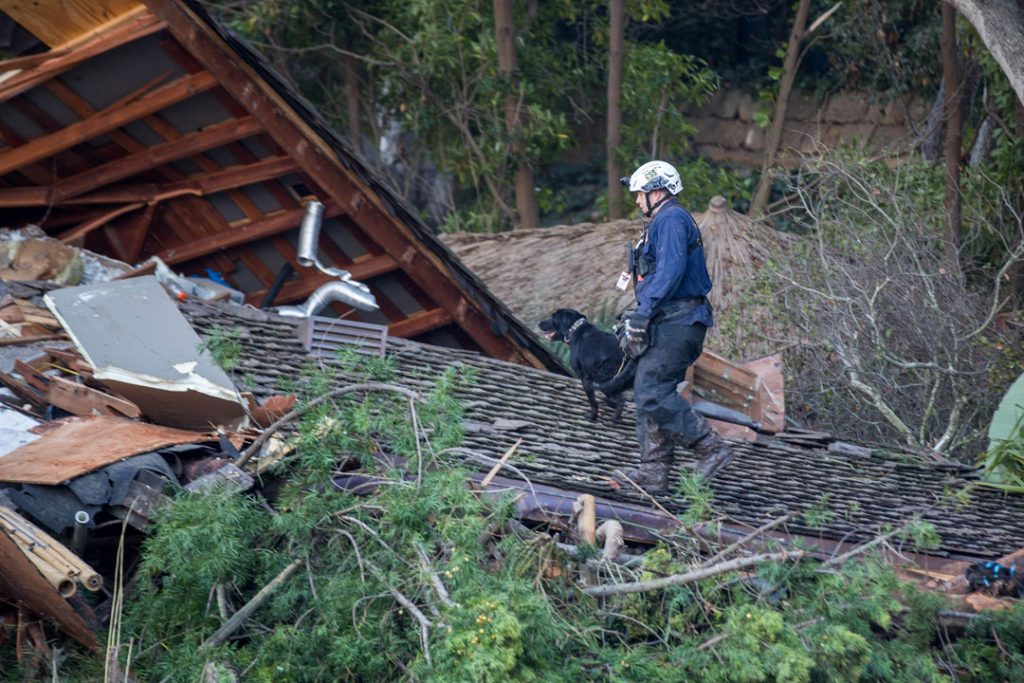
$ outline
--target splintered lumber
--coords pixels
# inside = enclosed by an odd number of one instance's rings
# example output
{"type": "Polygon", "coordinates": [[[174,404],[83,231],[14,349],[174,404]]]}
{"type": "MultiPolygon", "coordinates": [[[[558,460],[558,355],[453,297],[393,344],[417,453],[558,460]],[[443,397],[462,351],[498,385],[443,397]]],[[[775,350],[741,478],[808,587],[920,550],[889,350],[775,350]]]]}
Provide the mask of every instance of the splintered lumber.
{"type": "Polygon", "coordinates": [[[0,528],[19,548],[62,597],[70,597],[76,592],[78,583],[90,591],[97,591],[103,586],[103,580],[99,573],[94,570],[63,545],[13,510],[0,504],[0,528]]]}
{"type": "MultiPolygon", "coordinates": [[[[142,415],[141,410],[134,403],[60,377],[51,377],[39,371],[35,365],[15,360],[15,371],[19,373],[28,385],[39,392],[41,398],[44,402],[78,416],[102,415],[138,418],[142,415]]],[[[43,357],[43,366],[47,365],[48,357],[43,357]]]]}

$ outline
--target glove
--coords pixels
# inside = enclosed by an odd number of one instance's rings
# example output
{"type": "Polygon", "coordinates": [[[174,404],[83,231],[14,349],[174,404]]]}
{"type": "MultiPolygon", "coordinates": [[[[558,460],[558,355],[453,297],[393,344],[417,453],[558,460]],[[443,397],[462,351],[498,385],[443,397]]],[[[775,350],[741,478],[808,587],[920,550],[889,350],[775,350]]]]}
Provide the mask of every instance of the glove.
{"type": "Polygon", "coordinates": [[[634,312],[630,314],[626,317],[625,335],[627,340],[632,344],[640,346],[647,345],[649,340],[649,319],[634,312]]]}
{"type": "Polygon", "coordinates": [[[621,350],[629,357],[635,360],[641,357],[647,350],[649,346],[649,319],[632,312],[624,317],[624,333],[620,341],[621,350]]]}

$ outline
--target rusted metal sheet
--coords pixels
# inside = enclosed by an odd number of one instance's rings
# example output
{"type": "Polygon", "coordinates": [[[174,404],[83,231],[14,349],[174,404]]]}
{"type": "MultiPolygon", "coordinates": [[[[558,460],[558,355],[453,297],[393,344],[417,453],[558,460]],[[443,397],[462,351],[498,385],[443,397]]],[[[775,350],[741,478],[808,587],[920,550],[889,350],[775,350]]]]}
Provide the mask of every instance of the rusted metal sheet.
{"type": "Polygon", "coordinates": [[[217,440],[216,435],[182,430],[143,423],[121,418],[100,416],[69,418],[34,441],[0,458],[0,481],[5,482],[56,485],[133,455],[149,452],[168,446],[217,440]]]}
{"type": "Polygon", "coordinates": [[[89,648],[97,650],[99,645],[95,635],[86,623],[47,581],[6,533],[0,529],[0,599],[22,605],[31,611],[54,621],[64,632],[89,648]]]}

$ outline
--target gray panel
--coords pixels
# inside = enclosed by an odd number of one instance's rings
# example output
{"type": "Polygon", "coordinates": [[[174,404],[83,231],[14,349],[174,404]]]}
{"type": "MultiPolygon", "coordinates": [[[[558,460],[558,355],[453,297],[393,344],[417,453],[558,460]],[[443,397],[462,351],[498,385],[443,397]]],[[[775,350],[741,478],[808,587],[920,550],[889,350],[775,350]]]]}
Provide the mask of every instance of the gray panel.
{"type": "Polygon", "coordinates": [[[253,184],[244,186],[243,190],[250,199],[259,210],[264,213],[268,213],[279,210],[283,208],[276,198],[268,191],[264,184],[253,184]]]}
{"type": "Polygon", "coordinates": [[[386,274],[377,277],[372,280],[372,289],[377,293],[383,294],[385,298],[389,300],[406,316],[424,310],[418,302],[394,276],[386,274]]]}
{"type": "Polygon", "coordinates": [[[12,129],[19,135],[24,138],[33,139],[45,134],[45,131],[33,121],[19,112],[8,104],[0,104],[0,120],[7,126],[12,129]]]}
{"type": "Polygon", "coordinates": [[[22,96],[29,100],[56,122],[65,127],[81,120],[79,116],[77,115],[47,89],[38,87],[23,94],[22,96]]]}
{"type": "Polygon", "coordinates": [[[180,159],[173,162],[170,165],[181,173],[187,177],[202,173],[202,170],[192,161],[186,158],[187,159],[180,159]]]}
{"type": "Polygon", "coordinates": [[[353,260],[362,255],[368,253],[361,243],[353,237],[349,230],[344,227],[337,219],[331,219],[324,222],[322,233],[327,235],[343,252],[353,260]]]}
{"type": "Polygon", "coordinates": [[[165,142],[165,139],[154,131],[151,127],[142,121],[135,121],[121,127],[129,134],[129,135],[139,142],[149,147],[165,142]]]}
{"type": "Polygon", "coordinates": [[[238,289],[247,293],[259,290],[264,288],[263,284],[245,265],[240,259],[235,262],[237,269],[229,275],[230,279],[238,289]]]}
{"type": "Polygon", "coordinates": [[[225,219],[229,223],[236,221],[245,219],[246,215],[241,210],[224,192],[221,192],[205,197],[225,219]]]}
{"type": "Polygon", "coordinates": [[[229,112],[217,100],[211,92],[205,92],[160,111],[159,117],[183,134],[194,132],[220,122],[233,118],[229,112]]]}
{"type": "Polygon", "coordinates": [[[287,260],[278,252],[269,239],[262,239],[256,242],[250,244],[248,246],[253,249],[262,262],[272,271],[276,274],[287,260]]]}
{"type": "Polygon", "coordinates": [[[158,44],[159,38],[158,34],[128,44],[94,57],[81,64],[59,77],[61,81],[70,87],[97,110],[104,109],[166,73],[165,84],[185,74],[184,70],[172,60],[158,44]]]}
{"type": "Polygon", "coordinates": [[[203,153],[222,168],[226,168],[237,165],[241,163],[234,153],[233,153],[225,147],[219,147],[203,153]]]}
{"type": "Polygon", "coordinates": [[[194,360],[198,362],[194,371],[220,386],[233,387],[231,380],[213,361],[209,354],[197,352],[201,341],[165,290],[152,275],[132,279],[66,288],[49,292],[45,298],[92,365],[97,369],[112,366],[161,378],[179,378],[181,374],[174,364],[194,360]]]}
{"type": "Polygon", "coordinates": [[[260,142],[259,138],[255,136],[244,139],[240,143],[258,159],[263,159],[271,155],[270,149],[260,142]]]}

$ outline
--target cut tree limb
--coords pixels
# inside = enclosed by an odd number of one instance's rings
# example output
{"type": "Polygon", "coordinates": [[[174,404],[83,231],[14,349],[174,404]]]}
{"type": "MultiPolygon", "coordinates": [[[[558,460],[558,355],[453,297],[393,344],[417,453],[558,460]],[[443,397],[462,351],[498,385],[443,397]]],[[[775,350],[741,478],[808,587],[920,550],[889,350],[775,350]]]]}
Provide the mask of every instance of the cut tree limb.
{"type": "Polygon", "coordinates": [[[288,565],[272,580],[241,608],[209,638],[201,646],[215,646],[221,644],[235,632],[272,594],[279,587],[305,562],[302,558],[293,561],[288,565]]]}
{"type": "Polygon", "coordinates": [[[585,593],[594,597],[603,597],[661,590],[673,586],[679,586],[693,583],[725,573],[742,570],[767,562],[797,560],[805,555],[804,551],[783,552],[763,554],[726,561],[710,567],[703,567],[684,573],[656,579],[635,582],[588,587],[583,589],[585,593]]]}

